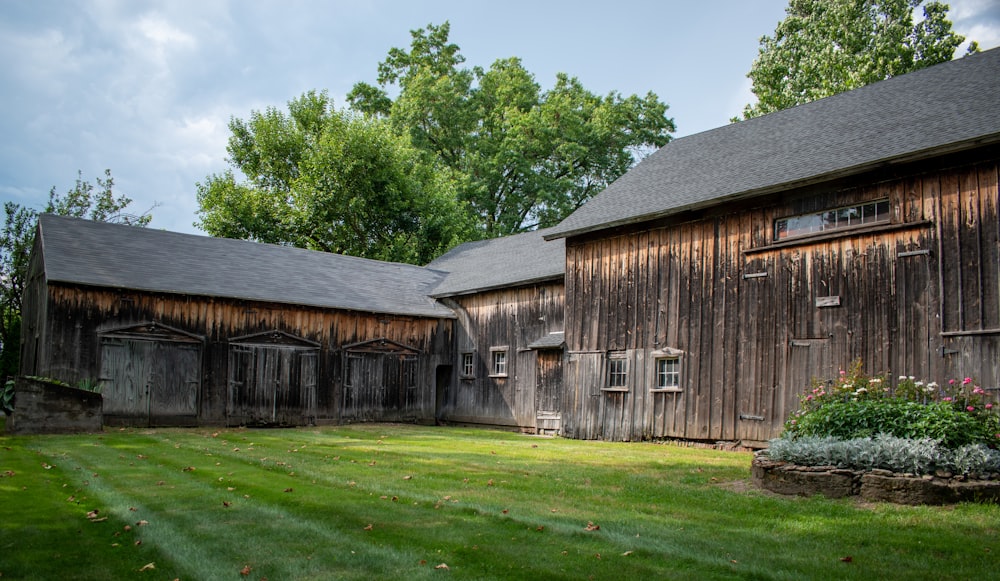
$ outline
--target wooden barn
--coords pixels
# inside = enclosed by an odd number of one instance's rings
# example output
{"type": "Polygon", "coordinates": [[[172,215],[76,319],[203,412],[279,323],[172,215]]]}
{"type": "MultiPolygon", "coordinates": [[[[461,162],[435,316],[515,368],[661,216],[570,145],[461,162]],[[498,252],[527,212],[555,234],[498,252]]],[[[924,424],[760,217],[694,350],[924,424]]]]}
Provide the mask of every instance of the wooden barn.
{"type": "Polygon", "coordinates": [[[437,381],[447,381],[451,369],[453,313],[428,296],[444,275],[428,269],[284,247],[144,229],[43,214],[39,220],[23,308],[22,374],[54,378],[75,385],[82,381],[101,384],[105,423],[124,425],[287,425],[355,421],[434,421],[437,381]]]}
{"type": "Polygon", "coordinates": [[[1000,383],[1000,225],[997,212],[1000,153],[1000,50],[993,49],[801,106],[671,141],[544,235],[550,240],[566,240],[565,339],[567,347],[561,433],[572,438],[622,440],[661,438],[758,443],[776,437],[812,378],[831,378],[858,357],[868,372],[910,375],[940,382],[969,375],[993,391],[1000,383]]]}
{"type": "Polygon", "coordinates": [[[456,313],[454,372],[447,390],[439,395],[438,418],[449,422],[487,424],[511,427],[533,433],[558,433],[560,428],[562,383],[565,250],[563,240],[547,242],[542,238],[547,231],[541,230],[498,239],[468,243],[457,247],[429,264],[429,268],[448,272],[432,294],[456,313]]]}

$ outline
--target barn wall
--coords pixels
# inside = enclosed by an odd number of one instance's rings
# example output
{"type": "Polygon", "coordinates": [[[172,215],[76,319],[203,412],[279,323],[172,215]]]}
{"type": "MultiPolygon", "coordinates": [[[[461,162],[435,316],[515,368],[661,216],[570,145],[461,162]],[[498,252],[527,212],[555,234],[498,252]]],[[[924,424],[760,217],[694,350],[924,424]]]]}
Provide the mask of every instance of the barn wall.
{"type": "Polygon", "coordinates": [[[911,375],[941,382],[953,377],[973,376],[987,388],[1000,384],[1000,264],[998,257],[997,156],[995,151],[973,164],[945,163],[828,187],[791,191],[756,203],[736,202],[643,228],[568,239],[566,286],[567,362],[564,433],[570,437],[627,440],[664,437],[703,440],[765,440],[776,437],[812,378],[829,379],[859,357],[868,372],[911,375]],[[892,223],[773,243],[773,220],[886,198],[890,201],[892,223]],[[653,392],[655,351],[667,348],[681,350],[681,390],[653,392]],[[608,389],[608,357],[628,360],[628,385],[623,389],[608,389]]]}
{"type": "Polygon", "coordinates": [[[448,302],[457,313],[455,361],[452,380],[438,410],[439,420],[509,426],[529,431],[536,430],[538,405],[548,403],[539,401],[536,393],[538,360],[538,352],[527,347],[532,343],[554,331],[563,331],[564,303],[564,290],[561,282],[486,292],[458,297],[448,302]],[[507,347],[507,377],[491,377],[492,348],[507,347]],[[462,353],[473,353],[474,373],[470,376],[463,376],[462,353]]]}
{"type": "MultiPolygon", "coordinates": [[[[150,322],[201,338],[203,349],[200,365],[202,374],[197,417],[197,423],[241,423],[241,417],[229,418],[230,384],[229,369],[231,346],[246,343],[264,348],[270,340],[276,350],[316,351],[316,377],[308,379],[316,384],[314,414],[300,421],[333,422],[359,420],[433,420],[435,404],[435,373],[438,365],[451,364],[451,320],[352,312],[235,300],[89,288],[49,283],[45,308],[46,319],[40,331],[46,346],[35,373],[75,384],[81,380],[97,381],[101,368],[101,335],[118,329],[150,322]],[[405,409],[381,410],[354,410],[345,417],[342,413],[344,346],[382,338],[413,349],[418,355],[416,392],[405,409]]],[[[306,373],[295,368],[291,374],[306,373]]]]}
{"type": "Polygon", "coordinates": [[[47,284],[44,272],[43,254],[40,250],[40,241],[36,235],[29,261],[24,292],[22,298],[22,308],[20,366],[19,370],[21,375],[27,376],[38,375],[39,362],[46,357],[45,347],[47,343],[45,322],[47,314],[47,284]]]}

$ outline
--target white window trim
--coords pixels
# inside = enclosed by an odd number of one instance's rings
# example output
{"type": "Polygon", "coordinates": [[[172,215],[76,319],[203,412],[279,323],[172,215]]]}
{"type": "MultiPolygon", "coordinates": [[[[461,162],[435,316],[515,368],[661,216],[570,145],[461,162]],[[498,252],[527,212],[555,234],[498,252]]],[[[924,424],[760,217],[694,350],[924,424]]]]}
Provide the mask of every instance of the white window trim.
{"type": "Polygon", "coordinates": [[[652,369],[653,385],[650,389],[650,393],[678,393],[683,392],[683,356],[685,352],[679,349],[666,347],[649,353],[652,361],[652,369]],[[659,387],[658,361],[667,359],[677,359],[679,367],[678,374],[678,379],[679,385],[676,387],[659,387]]]}
{"type": "Polygon", "coordinates": [[[629,390],[630,374],[628,355],[623,351],[614,351],[608,353],[607,361],[608,367],[602,390],[612,392],[626,392],[629,390]],[[623,371],[619,374],[624,384],[622,385],[612,385],[612,362],[621,362],[623,365],[623,371]]]}
{"type": "Polygon", "coordinates": [[[471,351],[460,352],[459,369],[459,377],[462,379],[475,379],[475,353],[471,351]],[[467,372],[466,369],[465,362],[466,357],[470,357],[470,365],[471,369],[467,372]]]}
{"type": "Polygon", "coordinates": [[[509,350],[508,346],[490,347],[490,372],[489,377],[494,378],[504,378],[508,377],[508,373],[510,363],[509,350]],[[497,365],[496,353],[504,353],[504,368],[503,372],[499,373],[496,371],[497,365]]]}

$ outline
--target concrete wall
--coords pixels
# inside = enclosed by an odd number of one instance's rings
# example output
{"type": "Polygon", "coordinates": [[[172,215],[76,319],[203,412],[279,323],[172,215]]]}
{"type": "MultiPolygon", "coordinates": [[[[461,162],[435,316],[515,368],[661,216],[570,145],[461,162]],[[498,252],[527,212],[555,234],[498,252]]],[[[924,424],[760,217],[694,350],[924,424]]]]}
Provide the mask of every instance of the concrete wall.
{"type": "Polygon", "coordinates": [[[14,413],[7,419],[6,430],[10,435],[96,432],[101,431],[103,416],[102,411],[103,399],[101,394],[43,381],[19,377],[15,383],[14,413]]]}

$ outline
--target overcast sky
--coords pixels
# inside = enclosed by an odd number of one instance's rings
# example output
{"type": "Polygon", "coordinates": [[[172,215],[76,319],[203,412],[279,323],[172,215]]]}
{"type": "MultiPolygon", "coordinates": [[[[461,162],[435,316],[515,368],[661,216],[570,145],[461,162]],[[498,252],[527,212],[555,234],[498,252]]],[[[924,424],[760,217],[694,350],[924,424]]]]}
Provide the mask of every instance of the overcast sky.
{"type": "MultiPolygon", "coordinates": [[[[270,106],[284,109],[288,101],[311,89],[328,90],[339,108],[354,82],[375,83],[377,65],[392,47],[409,47],[411,30],[450,20],[452,41],[461,47],[467,66],[489,67],[498,58],[518,56],[544,89],[551,88],[558,71],[576,77],[593,93],[656,93],[669,107],[680,137],[723,125],[752,99],[746,75],[757,52],[759,37],[772,33],[783,16],[787,0],[637,0],[616,4],[605,1],[353,0],[161,0],[0,0],[0,131],[0,200],[42,208],[53,185],[62,194],[72,187],[79,169],[90,183],[111,168],[118,191],[134,199],[135,211],[154,207],[151,227],[196,234],[196,183],[226,169],[227,121],[270,106]]],[[[953,28],[985,49],[1000,46],[1000,0],[951,0],[953,28]]]]}

